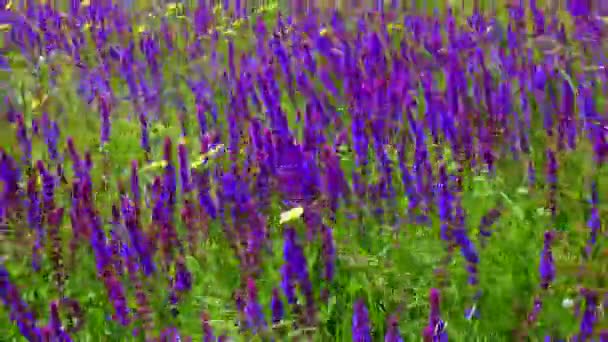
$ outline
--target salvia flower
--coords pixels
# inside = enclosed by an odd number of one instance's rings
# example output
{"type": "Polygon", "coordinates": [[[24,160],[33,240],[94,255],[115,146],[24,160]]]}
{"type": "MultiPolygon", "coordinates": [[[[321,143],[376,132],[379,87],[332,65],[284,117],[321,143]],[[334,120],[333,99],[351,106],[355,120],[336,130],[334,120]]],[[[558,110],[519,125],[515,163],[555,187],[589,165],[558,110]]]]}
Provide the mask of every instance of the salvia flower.
{"type": "Polygon", "coordinates": [[[109,95],[104,95],[98,97],[101,119],[101,125],[100,140],[102,145],[107,143],[110,137],[111,123],[110,110],[109,95]]]}
{"type": "Polygon", "coordinates": [[[432,338],[431,341],[436,342],[434,341],[441,342],[448,341],[448,337],[447,332],[445,329],[446,325],[443,321],[440,316],[440,293],[438,289],[432,288],[430,291],[429,300],[430,304],[429,325],[426,327],[430,330],[432,338]]]}
{"type": "Polygon", "coordinates": [[[36,238],[32,253],[32,266],[37,272],[40,268],[41,257],[40,252],[42,248],[44,235],[44,231],[42,227],[42,219],[40,197],[37,187],[37,179],[36,175],[32,175],[28,181],[27,188],[28,224],[35,230],[36,238]]]}
{"type": "Polygon", "coordinates": [[[355,302],[353,310],[352,327],[352,337],[353,341],[360,342],[371,342],[372,340],[370,323],[368,311],[366,306],[363,300],[360,299],[355,302]]]}
{"type": "Polygon", "coordinates": [[[579,328],[578,341],[587,341],[592,338],[595,328],[596,324],[599,319],[598,314],[598,308],[599,296],[597,292],[592,290],[583,289],[583,295],[585,299],[585,309],[584,309],[579,328]]]}
{"type": "Polygon", "coordinates": [[[216,341],[216,339],[213,333],[213,329],[209,323],[210,318],[207,312],[203,312],[201,318],[202,324],[203,338],[203,342],[212,342],[216,341]]]}
{"type": "Polygon", "coordinates": [[[554,234],[551,230],[544,233],[544,246],[541,252],[539,267],[539,271],[541,280],[541,286],[543,289],[547,289],[554,279],[556,271],[552,253],[551,246],[554,238],[554,234]]]}
{"type": "Polygon", "coordinates": [[[172,144],[171,139],[167,137],[164,142],[164,159],[166,163],[163,184],[165,193],[168,197],[168,202],[165,204],[172,209],[176,203],[176,176],[175,167],[173,163],[172,144]]]}
{"type": "Polygon", "coordinates": [[[188,193],[191,189],[190,165],[188,161],[188,153],[187,146],[183,142],[178,145],[178,156],[180,171],[179,170],[182,188],[182,192],[185,194],[188,193]]]}
{"type": "Polygon", "coordinates": [[[589,258],[591,255],[592,249],[596,243],[597,239],[597,235],[601,228],[601,223],[599,210],[598,205],[599,199],[597,185],[594,181],[591,188],[591,210],[590,217],[587,224],[590,230],[590,234],[585,250],[586,257],[589,258]]]}
{"type": "Polygon", "coordinates": [[[68,342],[72,341],[72,340],[68,333],[67,333],[62,325],[61,319],[59,315],[59,310],[58,303],[55,301],[51,303],[50,310],[50,326],[52,333],[54,341],[64,342],[68,342]]]}
{"type": "MultiPolygon", "coordinates": [[[[312,285],[309,274],[305,255],[302,247],[297,243],[297,234],[294,228],[290,227],[285,227],[284,254],[284,261],[285,261],[283,278],[284,284],[284,289],[288,301],[293,300],[293,293],[290,288],[295,281],[298,284],[300,289],[306,300],[308,309],[312,312],[307,313],[311,315],[313,314],[314,302],[312,285]]],[[[312,317],[308,317],[308,319],[312,319],[312,317]]]]}
{"type": "Polygon", "coordinates": [[[335,268],[336,254],[334,242],[333,237],[332,229],[326,225],[322,225],[322,249],[325,266],[324,278],[329,282],[333,280],[335,273],[335,268]]]}
{"type": "Polygon", "coordinates": [[[262,308],[258,301],[257,288],[255,282],[251,277],[247,281],[247,302],[244,309],[248,327],[253,333],[257,333],[261,329],[265,328],[266,324],[262,308]]]}
{"type": "Polygon", "coordinates": [[[273,324],[279,323],[283,318],[284,314],[284,309],[282,300],[280,296],[279,290],[277,288],[273,288],[272,293],[271,304],[272,320],[273,324]]]}
{"type": "Polygon", "coordinates": [[[402,338],[399,330],[397,317],[393,316],[391,316],[388,320],[388,325],[384,340],[386,342],[403,342],[403,338],[402,338]]]}
{"type": "Polygon", "coordinates": [[[32,156],[32,142],[31,137],[28,136],[27,129],[22,115],[17,115],[17,139],[23,154],[22,155],[24,165],[30,165],[32,156]]]}
{"type": "Polygon", "coordinates": [[[11,283],[8,271],[1,262],[0,264],[0,297],[9,313],[11,321],[12,321],[18,326],[20,333],[30,341],[37,341],[41,340],[42,334],[41,330],[37,327],[36,318],[33,312],[29,309],[27,304],[23,301],[17,287],[11,283]]]}
{"type": "Polygon", "coordinates": [[[548,205],[551,212],[551,217],[555,218],[557,214],[557,207],[556,198],[557,194],[558,182],[557,176],[558,166],[555,154],[551,149],[547,149],[547,161],[546,172],[547,182],[549,187],[548,196],[548,205]]]}

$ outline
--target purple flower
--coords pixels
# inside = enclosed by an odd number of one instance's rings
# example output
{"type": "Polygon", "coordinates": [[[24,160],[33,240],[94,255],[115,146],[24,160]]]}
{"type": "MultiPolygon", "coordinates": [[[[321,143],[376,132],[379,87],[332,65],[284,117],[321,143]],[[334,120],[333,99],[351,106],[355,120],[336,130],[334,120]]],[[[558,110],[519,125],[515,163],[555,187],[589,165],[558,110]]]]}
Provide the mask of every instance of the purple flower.
{"type": "Polygon", "coordinates": [[[403,340],[400,333],[398,325],[398,321],[396,317],[395,316],[391,316],[388,321],[388,326],[384,341],[387,342],[403,342],[403,340]]]}
{"type": "Polygon", "coordinates": [[[60,133],[59,127],[55,121],[49,120],[48,115],[45,111],[42,118],[42,130],[44,138],[46,142],[47,148],[49,155],[50,160],[57,160],[58,156],[57,147],[58,140],[60,133]]]}
{"type": "Polygon", "coordinates": [[[485,243],[485,239],[491,236],[492,232],[491,228],[494,224],[500,217],[502,213],[502,206],[498,206],[493,208],[484,215],[481,219],[479,226],[479,233],[482,238],[481,240],[482,248],[485,243]]]}
{"type": "Polygon", "coordinates": [[[103,95],[98,97],[101,119],[101,125],[100,140],[102,145],[108,143],[110,136],[111,125],[110,110],[109,95],[103,95]]]}
{"type": "Polygon", "coordinates": [[[371,330],[368,311],[366,306],[363,300],[360,299],[355,302],[353,311],[352,326],[352,340],[356,342],[372,342],[371,330]]]}
{"type": "Polygon", "coordinates": [[[15,285],[10,282],[10,275],[4,265],[0,262],[0,296],[9,314],[11,322],[12,321],[18,326],[20,333],[30,341],[38,341],[42,339],[41,331],[36,324],[36,318],[33,312],[29,310],[28,305],[22,300],[19,292],[15,285]]]}
{"type": "Polygon", "coordinates": [[[141,133],[141,146],[143,150],[147,153],[150,153],[151,151],[149,135],[148,124],[148,120],[145,114],[141,113],[139,116],[140,125],[141,133]]]}
{"type": "Polygon", "coordinates": [[[201,317],[202,323],[203,338],[203,342],[215,342],[216,340],[215,336],[214,336],[212,328],[209,323],[209,316],[207,312],[203,312],[201,317]]]}
{"type": "Polygon", "coordinates": [[[192,276],[190,272],[187,268],[184,262],[183,258],[180,257],[176,262],[175,289],[180,292],[187,291],[191,290],[192,286],[192,276]]]}
{"type": "Polygon", "coordinates": [[[557,205],[556,201],[557,191],[557,186],[558,182],[557,175],[558,166],[555,154],[549,147],[546,152],[547,156],[547,161],[546,172],[547,182],[549,186],[548,203],[551,213],[552,217],[555,218],[557,214],[557,205]]]}
{"type": "Polygon", "coordinates": [[[180,176],[182,188],[182,192],[185,194],[190,192],[191,188],[190,165],[188,161],[188,153],[187,146],[183,143],[178,144],[178,157],[180,169],[180,176]]]}
{"type": "Polygon", "coordinates": [[[333,280],[335,272],[335,268],[336,254],[332,231],[332,229],[326,225],[322,225],[322,249],[325,266],[324,278],[329,282],[333,280]]]}
{"type": "Polygon", "coordinates": [[[280,296],[279,290],[277,288],[273,288],[272,293],[271,304],[272,320],[273,324],[279,323],[283,318],[284,314],[284,309],[282,300],[280,296]]]}
{"type": "Polygon", "coordinates": [[[441,230],[440,234],[442,239],[447,242],[450,242],[450,238],[449,231],[450,223],[452,219],[452,206],[453,198],[450,192],[449,188],[447,172],[444,164],[439,165],[439,184],[438,182],[439,193],[437,197],[438,201],[439,215],[441,222],[441,230]]]}
{"type": "Polygon", "coordinates": [[[168,198],[166,205],[168,205],[167,209],[171,209],[171,214],[173,209],[176,202],[176,191],[177,187],[176,182],[176,174],[175,167],[173,163],[172,150],[172,143],[170,138],[166,136],[164,143],[164,158],[166,165],[164,172],[164,176],[163,185],[165,194],[168,198]]]}
{"type": "Polygon", "coordinates": [[[23,154],[23,161],[24,165],[30,165],[31,161],[32,147],[32,141],[30,137],[28,137],[27,130],[24,120],[23,115],[17,115],[17,139],[23,154]]]}
{"type": "Polygon", "coordinates": [[[39,174],[41,178],[42,188],[42,198],[43,208],[44,212],[50,212],[55,207],[54,200],[56,181],[55,177],[46,169],[43,162],[39,160],[36,164],[39,174]]]}
{"type": "Polygon", "coordinates": [[[591,187],[591,204],[592,206],[589,221],[588,219],[587,225],[590,230],[590,235],[585,249],[586,251],[586,256],[588,259],[591,255],[592,249],[596,242],[598,233],[601,229],[601,223],[599,210],[598,205],[599,199],[597,187],[597,183],[594,182],[591,187]]]}
{"type": "Polygon", "coordinates": [[[28,224],[35,230],[36,238],[32,253],[32,263],[34,270],[39,271],[41,259],[40,251],[42,247],[44,236],[44,231],[42,227],[42,218],[40,196],[37,186],[37,178],[35,174],[33,174],[28,181],[27,188],[27,193],[28,201],[27,199],[28,213],[28,224]]]}
{"type": "Polygon", "coordinates": [[[582,290],[585,301],[585,309],[582,316],[580,324],[578,337],[574,340],[579,341],[587,341],[593,336],[596,324],[599,318],[598,315],[598,304],[599,294],[592,290],[584,289],[582,290]]]}
{"type": "Polygon", "coordinates": [[[281,269],[281,287],[284,293],[289,304],[296,304],[295,282],[293,274],[292,267],[290,263],[285,263],[281,269]]]}
{"type": "Polygon", "coordinates": [[[64,329],[62,325],[60,316],[59,315],[58,303],[54,301],[50,306],[50,321],[49,325],[52,331],[53,341],[64,342],[68,342],[72,340],[68,333],[64,329]]]}
{"type": "Polygon", "coordinates": [[[314,306],[314,301],[311,281],[309,275],[306,258],[303,250],[297,241],[297,234],[294,228],[286,226],[284,236],[284,261],[285,261],[283,278],[285,283],[284,290],[289,302],[294,299],[291,295],[288,285],[293,284],[293,281],[297,282],[301,291],[306,299],[308,308],[310,311],[314,306]]]}
{"type": "Polygon", "coordinates": [[[266,324],[261,305],[260,305],[258,301],[257,288],[255,282],[251,277],[247,281],[247,290],[248,298],[244,310],[248,326],[255,334],[261,329],[265,328],[266,324]]]}
{"type": "Polygon", "coordinates": [[[150,242],[146,238],[142,230],[136,207],[133,204],[126,196],[121,199],[121,208],[124,225],[128,231],[132,248],[136,254],[138,256],[143,268],[144,275],[148,276],[154,272],[156,268],[152,258],[150,242]]]}
{"type": "Polygon", "coordinates": [[[546,231],[544,235],[544,246],[541,252],[539,267],[539,271],[541,280],[541,286],[543,289],[547,289],[555,277],[555,272],[556,272],[552,253],[551,246],[554,237],[554,233],[550,231],[546,231]]]}
{"type": "Polygon", "coordinates": [[[136,206],[139,207],[141,200],[140,183],[139,185],[138,165],[137,161],[133,160],[131,164],[131,178],[130,176],[131,191],[133,198],[133,200],[136,206]]]}
{"type": "Polygon", "coordinates": [[[426,327],[429,328],[432,333],[432,342],[447,342],[448,338],[447,331],[445,331],[445,324],[440,317],[440,290],[433,288],[430,291],[429,300],[430,304],[429,325],[426,327]]]}
{"type": "Polygon", "coordinates": [[[277,167],[277,172],[279,188],[285,200],[289,202],[300,203],[303,199],[303,193],[304,191],[302,179],[303,169],[302,161],[303,157],[299,146],[295,144],[286,137],[278,137],[279,141],[277,151],[278,160],[277,167]]]}

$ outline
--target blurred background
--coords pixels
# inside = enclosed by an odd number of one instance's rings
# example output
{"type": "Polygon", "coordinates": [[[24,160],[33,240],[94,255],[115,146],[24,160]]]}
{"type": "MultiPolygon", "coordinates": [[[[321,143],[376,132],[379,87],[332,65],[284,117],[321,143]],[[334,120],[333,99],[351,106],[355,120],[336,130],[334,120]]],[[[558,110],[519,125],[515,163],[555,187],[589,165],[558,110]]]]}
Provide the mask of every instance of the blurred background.
{"type": "MultiPolygon", "coordinates": [[[[283,13],[289,15],[303,15],[314,8],[325,9],[337,8],[342,12],[355,14],[362,11],[371,10],[393,9],[412,12],[431,13],[435,10],[442,12],[449,6],[463,13],[471,13],[475,7],[482,11],[488,11],[492,12],[505,10],[510,5],[521,5],[529,6],[533,3],[539,8],[543,8],[550,12],[556,12],[561,9],[589,11],[591,15],[608,15],[608,0],[370,0],[233,0],[202,0],[212,6],[220,5],[224,8],[244,14],[250,13],[257,8],[275,6],[283,13]]],[[[144,0],[124,0],[137,9],[143,9],[150,6],[161,7],[175,1],[159,0],[152,2],[144,0]]],[[[176,2],[196,6],[200,0],[184,0],[176,2]]]]}

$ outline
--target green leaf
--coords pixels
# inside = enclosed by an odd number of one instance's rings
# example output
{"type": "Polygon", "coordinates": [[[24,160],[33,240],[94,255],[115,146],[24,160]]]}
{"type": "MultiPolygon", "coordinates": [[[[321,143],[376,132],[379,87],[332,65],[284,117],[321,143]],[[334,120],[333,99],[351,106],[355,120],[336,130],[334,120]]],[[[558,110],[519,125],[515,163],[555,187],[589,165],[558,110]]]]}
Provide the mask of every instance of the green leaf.
{"type": "Polygon", "coordinates": [[[185,257],[185,262],[188,269],[188,270],[194,274],[199,274],[201,269],[200,265],[197,259],[192,256],[189,255],[185,257]]]}

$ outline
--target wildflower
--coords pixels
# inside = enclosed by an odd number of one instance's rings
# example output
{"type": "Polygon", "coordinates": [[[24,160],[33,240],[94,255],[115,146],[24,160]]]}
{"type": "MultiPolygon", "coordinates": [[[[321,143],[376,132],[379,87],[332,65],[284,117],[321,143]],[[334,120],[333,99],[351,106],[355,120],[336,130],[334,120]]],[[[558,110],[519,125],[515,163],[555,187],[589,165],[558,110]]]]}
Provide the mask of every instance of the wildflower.
{"type": "Polygon", "coordinates": [[[601,223],[598,205],[599,198],[598,194],[597,185],[595,182],[592,184],[591,195],[591,212],[590,217],[587,224],[590,230],[590,234],[585,250],[586,257],[590,258],[592,249],[595,244],[597,239],[597,235],[601,228],[601,223]]]}
{"type": "Polygon", "coordinates": [[[329,282],[333,280],[335,273],[335,267],[336,255],[335,246],[333,238],[332,229],[326,225],[322,225],[322,250],[325,267],[324,276],[325,280],[329,282]]]}
{"type": "Polygon", "coordinates": [[[184,143],[180,143],[178,147],[178,155],[180,170],[180,176],[182,187],[182,192],[185,194],[190,192],[191,188],[190,169],[190,165],[188,161],[188,153],[186,145],[184,143]]]}
{"type": "Polygon", "coordinates": [[[61,319],[59,316],[58,303],[55,301],[53,301],[50,306],[50,312],[51,310],[50,319],[50,325],[54,339],[54,340],[64,342],[68,342],[73,341],[69,335],[65,330],[61,323],[61,319]]]}
{"type": "Polygon", "coordinates": [[[36,326],[36,318],[33,312],[29,310],[27,304],[22,300],[19,292],[15,285],[10,282],[10,275],[4,265],[0,262],[0,297],[6,308],[10,314],[10,319],[18,326],[20,333],[30,341],[36,341],[41,340],[42,334],[41,330],[36,326]]]}
{"type": "Polygon", "coordinates": [[[552,253],[551,248],[551,244],[553,240],[554,236],[553,232],[547,231],[544,235],[544,246],[541,254],[539,266],[539,271],[541,279],[541,286],[543,289],[547,289],[555,277],[555,267],[552,253]]]}
{"type": "Polygon", "coordinates": [[[58,156],[57,145],[60,131],[56,121],[52,121],[48,118],[48,114],[44,111],[42,119],[42,128],[43,136],[46,142],[48,152],[50,160],[57,160],[58,156]]]}
{"type": "Polygon", "coordinates": [[[396,317],[395,316],[391,316],[388,320],[388,326],[384,341],[387,342],[403,342],[403,340],[400,333],[398,325],[398,321],[396,317]]]}
{"type": "Polygon", "coordinates": [[[103,95],[98,98],[100,110],[101,120],[101,127],[100,140],[102,145],[107,143],[109,141],[111,125],[110,110],[110,105],[108,95],[103,95]]]}
{"type": "Polygon", "coordinates": [[[27,129],[24,120],[23,115],[17,115],[17,139],[23,154],[23,162],[25,166],[30,165],[31,161],[32,153],[32,142],[31,137],[28,137],[27,129]]]}
{"type": "Polygon", "coordinates": [[[138,212],[132,201],[130,201],[127,197],[123,197],[121,201],[121,209],[125,227],[129,234],[131,244],[130,244],[139,258],[142,265],[144,274],[148,276],[155,271],[155,266],[152,259],[152,254],[150,248],[150,244],[144,235],[141,229],[141,224],[138,216],[138,212]]]}
{"type": "Polygon", "coordinates": [[[28,213],[28,224],[35,230],[36,238],[32,253],[32,266],[37,272],[40,268],[40,264],[41,260],[40,251],[42,247],[44,235],[44,231],[42,227],[42,218],[40,198],[39,192],[37,188],[37,176],[33,174],[28,181],[27,188],[27,193],[28,201],[27,199],[28,213]]]}
{"type": "Polygon", "coordinates": [[[203,312],[201,316],[202,324],[203,338],[203,342],[212,342],[216,341],[212,328],[209,323],[209,316],[207,312],[203,312]]]}
{"type": "Polygon", "coordinates": [[[171,214],[175,204],[176,204],[176,182],[175,167],[173,163],[172,156],[172,144],[171,139],[167,137],[164,142],[164,159],[166,163],[164,175],[163,187],[168,200],[166,204],[171,214]]]}
{"type": "Polygon", "coordinates": [[[363,300],[360,299],[355,302],[353,311],[352,326],[352,337],[353,341],[360,342],[371,342],[372,340],[370,324],[368,311],[365,304],[363,300]]]}
{"type": "MultiPolygon", "coordinates": [[[[485,238],[489,237],[492,233],[491,227],[500,217],[502,213],[502,206],[498,206],[493,208],[484,215],[481,219],[479,226],[479,234],[485,238]]],[[[486,241],[482,240],[482,244],[486,241]]]]}
{"type": "Polygon", "coordinates": [[[584,289],[583,294],[585,298],[585,309],[582,316],[579,329],[578,340],[583,341],[587,341],[592,337],[596,323],[599,319],[597,310],[598,300],[599,295],[595,291],[591,290],[584,289]]]}
{"type": "Polygon", "coordinates": [[[557,191],[557,171],[558,167],[555,155],[551,149],[547,149],[547,161],[546,172],[547,182],[549,186],[548,199],[548,205],[551,211],[551,216],[555,219],[557,212],[557,205],[556,201],[557,191]]]}
{"type": "Polygon", "coordinates": [[[133,160],[131,164],[131,180],[130,182],[131,186],[130,186],[132,195],[133,197],[133,201],[138,208],[141,202],[141,196],[138,171],[138,165],[137,161],[133,160]]]}
{"type": "Polygon", "coordinates": [[[63,208],[58,208],[47,214],[47,218],[49,227],[48,232],[51,248],[50,258],[54,268],[55,284],[60,294],[63,295],[64,285],[66,274],[63,266],[62,247],[62,242],[59,230],[62,222],[64,210],[63,208]]]}
{"type": "Polygon", "coordinates": [[[175,285],[175,289],[180,292],[187,291],[191,290],[192,286],[192,276],[189,270],[188,270],[182,257],[177,259],[176,264],[175,285]]]}
{"type": "MultiPolygon", "coordinates": [[[[431,331],[432,341],[444,342],[448,340],[448,336],[445,330],[446,325],[440,317],[440,293],[438,289],[434,288],[430,290],[430,294],[429,298],[430,304],[429,325],[426,327],[431,331]]],[[[425,336],[426,339],[426,333],[425,336]]]]}
{"type": "Polygon", "coordinates": [[[284,310],[282,301],[280,296],[279,291],[277,288],[273,288],[272,293],[271,304],[272,320],[273,324],[276,324],[280,322],[283,318],[284,314],[284,310]]]}
{"type": "Polygon", "coordinates": [[[141,113],[140,115],[139,113],[139,118],[141,133],[141,146],[144,151],[148,154],[151,152],[150,141],[148,125],[148,120],[145,114],[141,113]]]}
{"type": "Polygon", "coordinates": [[[263,329],[266,325],[265,319],[263,314],[262,309],[258,301],[257,288],[255,282],[251,277],[247,281],[247,291],[248,297],[247,302],[244,309],[248,326],[254,333],[258,333],[259,329],[263,329]]]}
{"type": "MultiPolygon", "coordinates": [[[[295,229],[291,227],[285,227],[284,250],[284,260],[287,265],[286,272],[289,271],[285,276],[292,279],[296,280],[299,285],[300,289],[306,298],[308,307],[312,309],[313,302],[312,283],[311,283],[308,271],[306,258],[303,249],[296,241],[297,237],[295,229]]],[[[289,300],[290,295],[286,294],[289,300]]]]}

